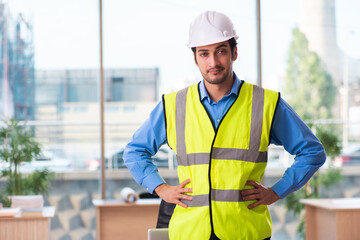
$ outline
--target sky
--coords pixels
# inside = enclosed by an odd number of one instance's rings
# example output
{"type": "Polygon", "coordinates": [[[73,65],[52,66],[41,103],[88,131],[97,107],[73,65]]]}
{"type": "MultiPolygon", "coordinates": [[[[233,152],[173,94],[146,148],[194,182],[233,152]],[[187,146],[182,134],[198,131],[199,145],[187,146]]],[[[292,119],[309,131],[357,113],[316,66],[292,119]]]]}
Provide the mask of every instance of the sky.
{"type": "MultiPolygon", "coordinates": [[[[180,1],[166,0],[135,0],[126,2],[114,0],[103,0],[104,56],[104,68],[153,67],[160,67],[161,87],[159,92],[168,92],[183,87],[185,83],[201,81],[201,76],[194,62],[191,51],[186,47],[188,39],[188,28],[193,18],[204,10],[215,10],[227,14],[232,20],[239,36],[238,45],[239,58],[234,64],[234,71],[242,78],[255,83],[256,74],[255,0],[223,0],[220,5],[218,0],[184,0],[180,1]]],[[[99,43],[98,0],[65,0],[59,1],[37,0],[8,0],[12,12],[20,12],[33,23],[35,54],[35,66],[39,69],[88,68],[99,68],[99,43]]],[[[291,39],[291,30],[298,25],[298,1],[292,0],[270,0],[262,2],[262,20],[263,74],[265,79],[277,79],[285,73],[287,52],[291,39]]],[[[360,58],[360,9],[360,0],[335,0],[337,33],[337,38],[340,49],[352,57],[360,58]]],[[[277,90],[278,86],[272,86],[277,90]]]]}

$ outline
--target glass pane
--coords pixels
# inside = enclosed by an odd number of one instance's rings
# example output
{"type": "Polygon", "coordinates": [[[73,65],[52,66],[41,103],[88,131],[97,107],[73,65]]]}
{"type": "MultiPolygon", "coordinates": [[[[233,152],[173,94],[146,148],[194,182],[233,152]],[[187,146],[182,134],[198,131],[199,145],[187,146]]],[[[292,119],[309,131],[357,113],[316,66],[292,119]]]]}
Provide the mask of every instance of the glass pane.
{"type": "MultiPolygon", "coordinates": [[[[360,54],[358,43],[360,37],[359,32],[359,17],[356,12],[360,7],[358,1],[342,2],[330,0],[318,1],[300,1],[295,4],[287,1],[277,0],[269,2],[262,1],[263,58],[263,82],[265,87],[281,92],[283,97],[314,130],[320,130],[335,134],[344,151],[350,148],[360,147],[359,122],[359,84],[360,74],[358,70],[360,54]]],[[[280,159],[280,162],[292,162],[292,158],[284,160],[280,159]]],[[[334,156],[328,155],[328,157],[334,158],[334,156]]],[[[269,153],[273,150],[271,146],[269,153]]]]}
{"type": "MultiPolygon", "coordinates": [[[[35,156],[28,158],[18,168],[25,178],[36,171],[46,168],[55,173],[49,189],[49,195],[44,194],[45,206],[56,206],[55,218],[51,220],[51,239],[95,239],[95,210],[91,202],[92,198],[98,197],[98,172],[86,172],[86,162],[93,156],[99,156],[100,146],[99,129],[99,36],[98,1],[73,1],[11,0],[0,2],[0,109],[1,127],[5,126],[2,120],[4,116],[20,120],[19,126],[25,124],[27,130],[34,134],[34,138],[40,145],[41,151],[35,156]]],[[[31,184],[34,179],[27,178],[25,182],[21,181],[18,192],[7,192],[8,195],[23,194],[38,194],[34,188],[40,188],[39,182],[31,184]]],[[[6,187],[7,176],[0,180],[0,190],[2,197],[6,187]]],[[[1,171],[10,166],[8,162],[0,159],[1,171]]],[[[1,144],[0,150],[11,149],[10,145],[1,144]]],[[[8,143],[12,140],[21,141],[14,138],[8,138],[8,143]]],[[[21,153],[27,152],[22,148],[21,153]]]]}

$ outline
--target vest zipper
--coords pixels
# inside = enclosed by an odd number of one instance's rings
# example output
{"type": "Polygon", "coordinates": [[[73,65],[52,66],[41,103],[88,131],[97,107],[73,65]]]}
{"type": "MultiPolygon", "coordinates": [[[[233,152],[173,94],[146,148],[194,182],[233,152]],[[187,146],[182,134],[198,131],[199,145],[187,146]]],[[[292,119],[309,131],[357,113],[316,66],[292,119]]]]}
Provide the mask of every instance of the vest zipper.
{"type": "MultiPolygon", "coordinates": [[[[214,230],[213,221],[212,212],[211,195],[212,188],[211,185],[211,162],[212,157],[213,147],[216,137],[217,133],[217,129],[215,129],[215,133],[211,147],[209,163],[208,175],[209,187],[209,209],[210,217],[211,231],[210,240],[213,240],[220,239],[215,235],[214,230]]],[[[218,126],[219,127],[221,122],[220,122],[218,126]]]]}
{"type": "Polygon", "coordinates": [[[212,190],[211,183],[211,162],[212,157],[213,147],[217,134],[219,128],[223,120],[232,107],[233,105],[237,100],[239,96],[242,85],[243,87],[244,82],[242,79],[236,98],[227,111],[223,116],[220,121],[217,128],[216,129],[215,125],[211,119],[210,115],[206,108],[203,104],[201,100],[199,86],[200,88],[200,83],[199,81],[198,88],[198,93],[200,102],[202,105],[208,116],[208,117],[212,124],[215,133],[214,136],[211,146],[209,164],[208,174],[209,188],[209,208],[210,218],[211,232],[210,239],[208,240],[220,240],[216,235],[214,231],[213,219],[212,214],[211,194],[211,188],[212,190]]]}

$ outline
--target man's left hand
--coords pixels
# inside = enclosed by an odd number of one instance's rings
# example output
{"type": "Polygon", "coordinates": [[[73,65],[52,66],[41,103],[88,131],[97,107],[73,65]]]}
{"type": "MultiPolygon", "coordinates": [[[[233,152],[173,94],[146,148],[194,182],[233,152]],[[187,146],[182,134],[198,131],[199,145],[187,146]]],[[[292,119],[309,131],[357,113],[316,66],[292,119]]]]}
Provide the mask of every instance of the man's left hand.
{"type": "Polygon", "coordinates": [[[257,200],[258,201],[248,206],[248,210],[256,207],[262,204],[265,205],[269,205],[279,200],[280,198],[272,189],[262,185],[262,184],[258,183],[254,181],[247,181],[245,185],[247,185],[255,187],[254,189],[249,189],[241,191],[242,199],[245,201],[257,200]]]}

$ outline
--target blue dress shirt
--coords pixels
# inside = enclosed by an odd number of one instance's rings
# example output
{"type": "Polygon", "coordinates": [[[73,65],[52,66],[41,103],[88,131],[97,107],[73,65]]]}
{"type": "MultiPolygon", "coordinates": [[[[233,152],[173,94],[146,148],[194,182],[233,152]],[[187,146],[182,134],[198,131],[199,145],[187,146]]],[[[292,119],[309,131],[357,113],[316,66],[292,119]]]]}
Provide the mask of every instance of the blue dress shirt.
{"type": "MultiPolygon", "coordinates": [[[[281,145],[291,154],[296,156],[293,164],[285,172],[281,179],[271,187],[280,198],[283,198],[302,187],[323,164],[326,159],[326,155],[323,146],[308,127],[288,104],[281,97],[280,99],[273,120],[273,124],[270,135],[270,143],[277,145],[281,145]]],[[[155,154],[162,144],[167,144],[163,104],[159,102],[146,121],[134,134],[131,140],[127,145],[124,151],[124,161],[129,170],[136,182],[140,184],[152,193],[156,187],[165,182],[163,178],[159,175],[157,167],[152,162],[151,156],[155,154]]],[[[210,99],[205,87],[204,80],[200,84],[200,95],[201,101],[209,113],[210,117],[216,128],[224,115],[235,100],[242,83],[234,74],[235,80],[230,93],[224,97],[217,103],[210,99]]]]}

